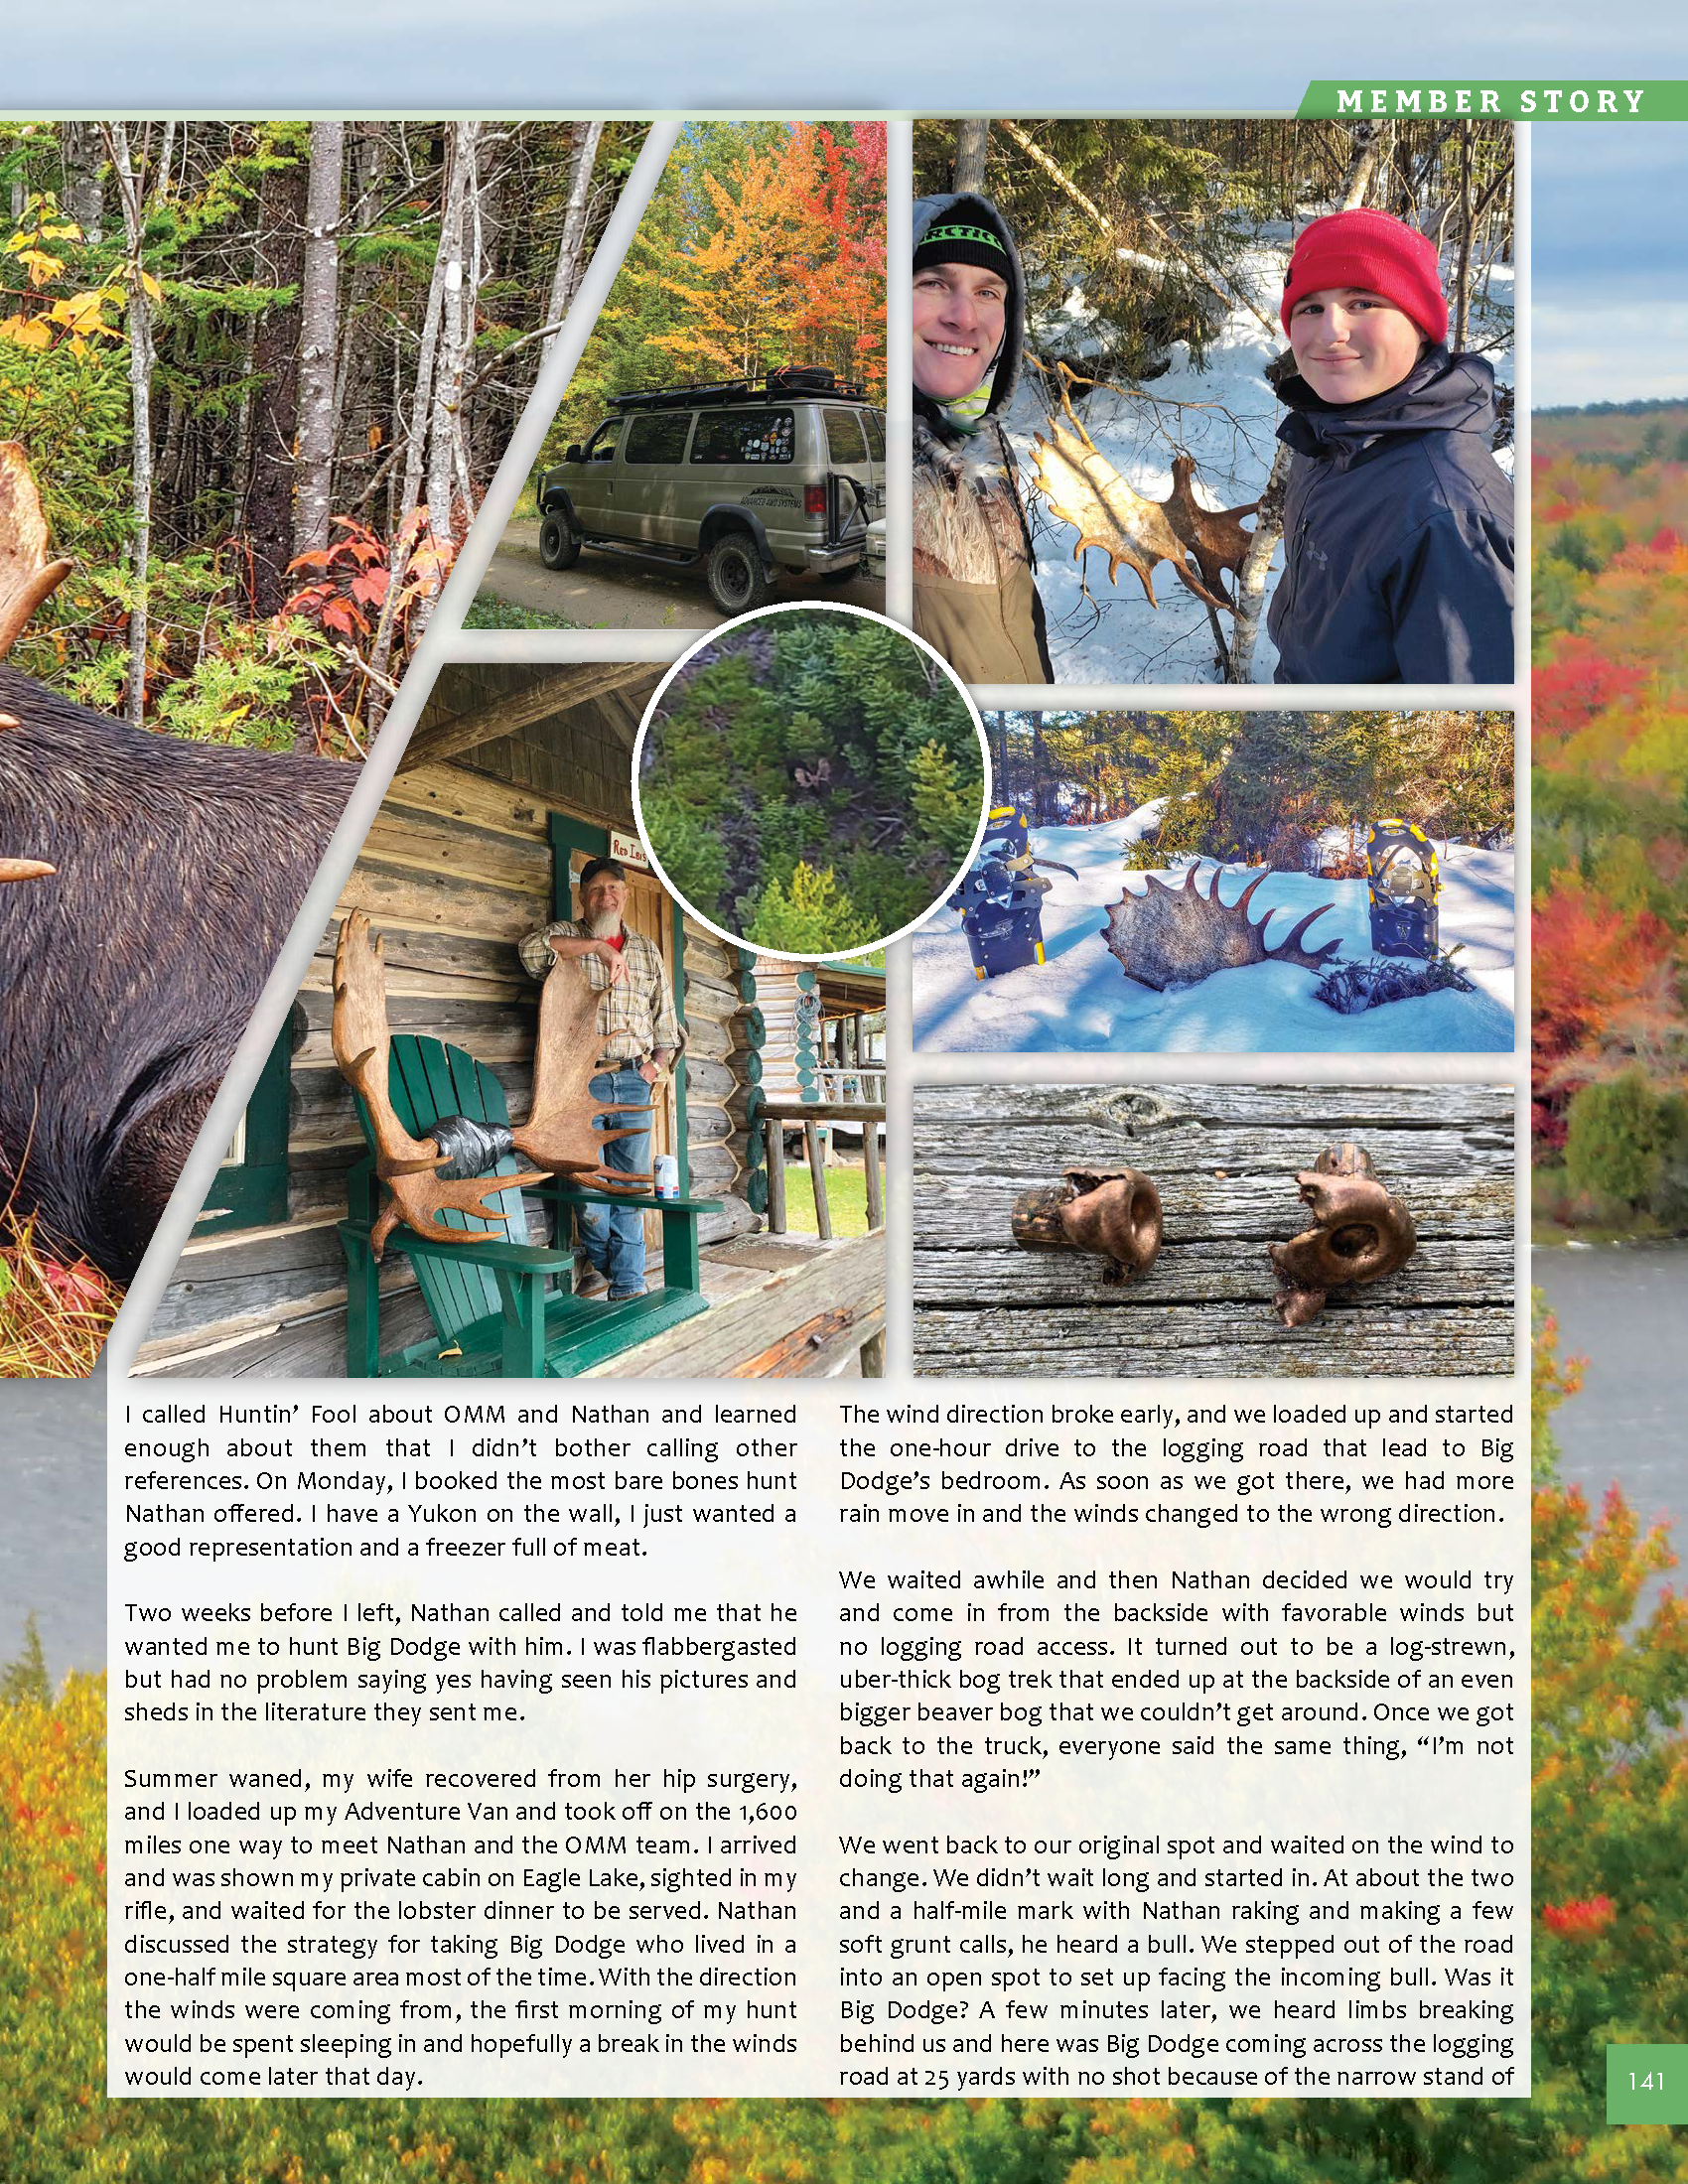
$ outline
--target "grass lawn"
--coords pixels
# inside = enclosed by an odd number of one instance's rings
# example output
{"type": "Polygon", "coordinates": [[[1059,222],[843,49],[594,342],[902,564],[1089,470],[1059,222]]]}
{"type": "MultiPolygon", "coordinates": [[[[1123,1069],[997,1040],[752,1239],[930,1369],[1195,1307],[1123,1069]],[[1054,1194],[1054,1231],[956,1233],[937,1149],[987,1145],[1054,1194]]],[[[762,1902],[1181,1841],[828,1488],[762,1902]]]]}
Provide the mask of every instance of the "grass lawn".
{"type": "Polygon", "coordinates": [[[466,612],[463,624],[465,629],[535,629],[552,630],[582,626],[556,614],[540,613],[487,594],[481,594],[474,599],[466,612]]]}
{"type": "MultiPolygon", "coordinates": [[[[863,1166],[858,1160],[850,1165],[825,1169],[827,1196],[834,1236],[860,1236],[868,1233],[866,1210],[866,1180],[863,1166]]],[[[817,1234],[812,1183],[807,1165],[788,1162],[785,1171],[787,1230],[792,1233],[817,1234]]]]}

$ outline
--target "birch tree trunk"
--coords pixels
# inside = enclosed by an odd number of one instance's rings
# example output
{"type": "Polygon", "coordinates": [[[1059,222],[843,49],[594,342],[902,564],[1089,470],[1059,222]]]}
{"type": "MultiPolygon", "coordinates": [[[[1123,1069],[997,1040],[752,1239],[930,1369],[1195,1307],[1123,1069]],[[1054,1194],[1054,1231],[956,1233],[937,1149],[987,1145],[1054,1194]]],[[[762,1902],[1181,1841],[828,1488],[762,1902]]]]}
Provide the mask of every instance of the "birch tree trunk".
{"type": "Polygon", "coordinates": [[[1460,213],[1460,236],[1457,269],[1455,322],[1453,347],[1457,353],[1467,347],[1469,339],[1471,296],[1471,271],[1475,218],[1473,200],[1471,122],[1462,123],[1460,213]]]}
{"type": "Polygon", "coordinates": [[[389,540],[390,579],[370,648],[371,680],[368,711],[372,729],[379,726],[390,700],[384,687],[395,639],[398,595],[405,575],[406,550],[403,542],[409,525],[422,503],[423,480],[434,403],[434,385],[448,280],[454,259],[448,242],[452,195],[458,185],[455,172],[447,180],[441,231],[419,342],[412,397],[407,418],[402,423],[407,445],[395,528],[389,540]]]}
{"type": "Polygon", "coordinates": [[[987,119],[974,118],[960,121],[957,126],[956,152],[953,170],[953,188],[958,193],[984,194],[990,123],[987,119]]]}
{"type": "Polygon", "coordinates": [[[1387,124],[1379,121],[1361,121],[1352,132],[1353,151],[1343,184],[1340,210],[1351,210],[1361,206],[1375,172],[1384,142],[1387,124]]]}
{"type": "Polygon", "coordinates": [[[584,124],[574,152],[565,221],[546,311],[546,324],[553,329],[543,341],[541,367],[549,357],[581,276],[591,183],[604,126],[602,122],[584,124]]]}
{"type": "Polygon", "coordinates": [[[296,436],[293,558],[327,546],[333,488],[335,394],[338,326],[339,236],[346,122],[333,120],[312,123],[300,322],[299,399],[296,436]]]}
{"type": "Polygon", "coordinates": [[[132,152],[127,122],[99,125],[118,184],[125,238],[124,274],[131,409],[131,503],[132,517],[131,570],[134,592],[128,617],[128,672],[124,715],[135,728],[143,725],[146,693],[152,481],[151,381],[155,350],[152,295],[141,259],[144,236],[147,128],[142,124],[139,165],[132,152]]]}
{"type": "MultiPolygon", "coordinates": [[[[441,295],[438,353],[428,434],[427,494],[430,527],[437,545],[444,551],[454,538],[454,481],[466,482],[462,430],[462,406],[473,335],[478,276],[478,250],[475,229],[475,202],[480,122],[453,123],[451,171],[437,266],[441,295]]],[[[438,580],[418,609],[423,626],[438,591],[438,580]]]]}
{"type": "MultiPolygon", "coordinates": [[[[337,450],[346,451],[350,439],[361,456],[374,452],[366,446],[371,417],[349,418],[355,405],[370,408],[374,377],[365,349],[355,337],[367,299],[381,276],[375,268],[353,265],[349,276],[343,310],[344,332],[339,343],[334,404],[333,443],[337,450]],[[356,432],[349,432],[349,424],[357,424],[356,432]]],[[[375,219],[386,177],[387,162],[384,128],[379,122],[364,121],[352,124],[350,165],[348,229],[354,238],[366,233],[375,219]]]]}
{"type": "Polygon", "coordinates": [[[1283,537],[1283,511],[1291,459],[1291,449],[1279,442],[1269,478],[1256,514],[1250,547],[1238,575],[1235,621],[1226,659],[1225,682],[1244,685],[1252,680],[1254,653],[1257,641],[1266,579],[1274,552],[1283,537]]]}
{"type": "Polygon", "coordinates": [[[100,242],[103,219],[103,193],[100,170],[100,132],[96,123],[66,121],[58,124],[64,177],[64,208],[78,227],[85,242],[91,245],[100,242]]]}

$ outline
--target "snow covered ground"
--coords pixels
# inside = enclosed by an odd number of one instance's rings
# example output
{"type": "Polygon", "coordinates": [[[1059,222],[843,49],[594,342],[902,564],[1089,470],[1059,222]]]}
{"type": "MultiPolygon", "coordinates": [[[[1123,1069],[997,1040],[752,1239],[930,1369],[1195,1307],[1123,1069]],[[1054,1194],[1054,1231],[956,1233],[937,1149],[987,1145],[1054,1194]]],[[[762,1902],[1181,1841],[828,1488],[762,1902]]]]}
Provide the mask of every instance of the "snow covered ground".
{"type": "MultiPolygon", "coordinates": [[[[1292,236],[1287,223],[1265,228],[1234,269],[1234,278],[1274,324],[1271,333],[1241,305],[1231,309],[1197,371],[1184,342],[1174,344],[1170,368],[1129,397],[1098,390],[1078,412],[1092,440],[1138,492],[1165,501],[1172,489],[1172,460],[1182,446],[1196,458],[1199,498],[1216,509],[1256,500],[1270,472],[1281,409],[1262,372],[1287,343],[1275,326],[1292,236]]],[[[1135,572],[1122,564],[1117,586],[1109,586],[1106,557],[1092,548],[1080,564],[1071,558],[1076,532],[1052,517],[1032,481],[1032,444],[1046,423],[1038,373],[1028,369],[1006,421],[1034,517],[1039,589],[1048,614],[1055,681],[1091,685],[1125,682],[1185,684],[1219,681],[1208,611],[1165,563],[1154,571],[1158,609],[1150,609],[1135,572]],[[1082,593],[1087,569],[1090,599],[1082,593]]],[[[1095,317],[1078,289],[1034,303],[1029,336],[1030,349],[1077,358],[1097,347],[1095,317]]],[[[1513,300],[1512,269],[1495,266],[1489,274],[1489,304],[1473,309],[1474,347],[1504,330],[1513,300]]],[[[1278,657],[1266,631],[1263,609],[1253,679],[1270,684],[1278,657]]],[[[1483,347],[1501,383],[1511,384],[1512,350],[1483,347]]],[[[1283,565],[1281,547],[1267,581],[1267,605],[1283,565]]],[[[1219,615],[1228,638],[1231,617],[1219,615]]]]}
{"type": "MultiPolygon", "coordinates": [[[[1129,818],[1093,827],[1046,827],[1033,833],[1034,855],[1074,867],[1078,882],[1055,873],[1042,910],[1047,963],[984,981],[976,980],[958,915],[944,910],[914,936],[915,1045],[925,1051],[1081,1052],[1509,1052],[1513,1045],[1513,852],[1437,844],[1442,876],[1440,938],[1477,989],[1470,993],[1446,991],[1344,1017],[1314,998],[1318,974],[1290,964],[1259,964],[1219,972],[1183,990],[1159,993],[1128,979],[1102,937],[1106,904],[1119,900],[1123,883],[1141,891],[1146,878],[1122,873],[1122,851],[1144,831],[1149,806],[1129,818]]],[[[1339,937],[1341,961],[1371,959],[1366,884],[1274,873],[1249,906],[1256,920],[1268,908],[1267,943],[1282,943],[1298,917],[1323,900],[1336,905],[1306,935],[1309,946],[1339,937]]],[[[1233,902],[1246,884],[1244,867],[1219,868],[1221,899],[1233,902]]],[[[1178,859],[1159,876],[1183,878],[1191,861],[1178,859]]],[[[1200,891],[1212,886],[1213,861],[1201,860],[1200,891]]]]}

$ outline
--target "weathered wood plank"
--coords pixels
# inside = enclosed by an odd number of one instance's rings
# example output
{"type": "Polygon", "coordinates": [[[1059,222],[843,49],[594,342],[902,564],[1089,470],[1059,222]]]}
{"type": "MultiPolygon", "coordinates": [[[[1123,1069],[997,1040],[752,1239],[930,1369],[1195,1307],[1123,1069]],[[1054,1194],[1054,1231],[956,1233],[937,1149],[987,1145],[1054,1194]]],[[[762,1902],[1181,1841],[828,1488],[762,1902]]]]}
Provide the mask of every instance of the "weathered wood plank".
{"type": "Polygon", "coordinates": [[[734,988],[727,981],[711,978],[692,969],[689,944],[683,979],[683,998],[688,1017],[701,1010],[723,1021],[731,1021],[744,1007],[734,988]]]}
{"type": "Polygon", "coordinates": [[[818,1131],[815,1122],[804,1123],[804,1139],[819,1238],[830,1241],[832,1234],[831,1215],[818,1131]]]}
{"type": "Polygon", "coordinates": [[[711,1195],[735,1181],[739,1173],[739,1164],[728,1146],[689,1143],[689,1164],[693,1193],[699,1195],[711,1195]]]}
{"type": "MultiPolygon", "coordinates": [[[[1099,1257],[1060,1251],[1025,1252],[1012,1244],[971,1250],[930,1249],[917,1243],[914,1263],[914,1292],[916,1304],[970,1307],[987,1297],[1017,1311],[1059,1304],[1100,1310],[1155,1311],[1180,1303],[1271,1302],[1279,1286],[1263,1239],[1195,1241],[1182,1236],[1166,1245],[1150,1272],[1126,1284],[1106,1285],[1099,1257]]],[[[1429,1305],[1499,1305],[1509,1310],[1515,1292],[1515,1253],[1511,1237],[1440,1239],[1421,1234],[1420,1247],[1405,1269],[1359,1295],[1408,1309],[1429,1305]]],[[[1276,1242],[1293,1232],[1287,1224],[1276,1242]]]]}
{"type": "Polygon", "coordinates": [[[790,1328],[828,1314],[847,1314],[868,1340],[883,1321],[886,1256],[883,1233],[842,1243],[779,1274],[762,1288],[712,1305],[711,1309],[639,1347],[633,1361],[620,1360],[600,1370],[600,1374],[635,1370],[639,1378],[721,1377],[772,1348],[790,1328]]]}
{"type": "Polygon", "coordinates": [[[723,1062],[700,1058],[695,1060],[688,1055],[685,1062],[688,1095],[723,1103],[733,1091],[738,1081],[732,1069],[723,1062]]]}
{"type": "Polygon", "coordinates": [[[884,1181],[880,1131],[877,1126],[864,1132],[863,1153],[866,1221],[870,1230],[883,1228],[885,1219],[884,1202],[884,1181]]]}
{"type": "MultiPolygon", "coordinates": [[[[1274,1174],[1213,1176],[1153,1171],[1167,1223],[1166,1249],[1224,1242],[1233,1251],[1299,1234],[1311,1219],[1287,1169],[1274,1174]]],[[[1008,1242],[1011,1206],[1021,1191],[1057,1179],[1060,1169],[1002,1171],[981,1188],[979,1176],[939,1177],[917,1168],[918,1246],[937,1252],[975,1258],[992,1254],[1008,1242]]],[[[1386,1172],[1384,1179],[1407,1201],[1423,1243],[1453,1239],[1484,1240],[1510,1246],[1513,1228],[1512,1178],[1397,1177],[1386,1172]]],[[[1041,1255],[1016,1253],[1028,1261],[1041,1255]]]]}
{"type": "Polygon", "coordinates": [[[364,840],[358,861],[377,860],[384,865],[415,868],[445,876],[481,881],[515,889],[549,903],[553,861],[548,841],[523,841],[507,834],[480,828],[461,818],[432,810],[380,808],[364,840]]]}
{"type": "Polygon", "coordinates": [[[432,877],[365,857],[354,868],[338,906],[340,913],[355,908],[363,910],[383,933],[394,921],[471,938],[500,940],[511,946],[549,918],[549,896],[442,875],[432,877]]]}
{"type": "Polygon", "coordinates": [[[1017,1378],[1087,1376],[1117,1379],[1145,1376],[1340,1378],[1381,1376],[1408,1379],[1509,1375],[1514,1357],[1509,1313],[1496,1325],[1492,1313],[1479,1320],[1457,1308],[1405,1313],[1373,1308],[1337,1311],[1336,1302],[1304,1329],[1284,1329],[1267,1310],[1223,1330],[1209,1317],[1170,1311],[1161,1325],[1146,1315],[1113,1316],[1083,1308],[1018,1312],[997,1310],[916,1312],[914,1334],[915,1371],[923,1375],[1017,1378]]]}
{"type": "Polygon", "coordinates": [[[1290,1377],[1510,1373],[1513,1364],[1515,1296],[1514,1095],[1504,1087],[1156,1086],[1152,1087],[925,1087],[916,1094],[914,1151],[915,1365],[920,1373],[1010,1376],[1160,1373],[1290,1377]],[[1302,1329],[1283,1328],[1271,1306],[1277,1286],[1266,1248],[1309,1225],[1293,1179],[1327,1144],[1351,1137],[1366,1145],[1384,1181],[1406,1201],[1419,1228],[1420,1250],[1399,1274],[1369,1290],[1336,1294],[1321,1317],[1302,1329]],[[1010,1209],[1021,1191],[1054,1180],[1064,1167],[1142,1166],[1161,1189],[1167,1237],[1156,1265],[1134,1284],[1104,1285],[1098,1262],[1082,1254],[1019,1252],[1010,1241],[1010,1209]]]}
{"type": "MultiPolygon", "coordinates": [[[[208,1354],[191,1351],[153,1362],[145,1351],[136,1360],[136,1372],[156,1378],[187,1377],[322,1378],[339,1379],[345,1375],[346,1313],[342,1306],[269,1328],[264,1328],[216,1344],[208,1354]]],[[[419,1292],[412,1290],[382,1300],[381,1336],[384,1347],[395,1350],[426,1337],[432,1325],[419,1292]]]]}
{"type": "MultiPolygon", "coordinates": [[[[444,996],[461,990],[462,998],[496,998],[505,993],[530,997],[536,1007],[539,985],[523,970],[512,944],[505,940],[484,939],[394,922],[383,925],[388,999],[404,994],[444,996]]],[[[341,925],[338,914],[320,940],[302,991],[332,993],[333,958],[341,925]]]]}
{"type": "Polygon", "coordinates": [[[695,1011],[688,1011],[686,1023],[686,1053],[691,1060],[725,1061],[730,1053],[730,1034],[726,1024],[709,1018],[695,1011]]]}
{"type": "Polygon", "coordinates": [[[687,1114],[687,1143],[728,1143],[737,1135],[733,1121],[724,1109],[712,1104],[688,1101],[687,1114]]]}
{"type": "MultiPolygon", "coordinates": [[[[190,1245],[179,1263],[177,1278],[164,1293],[149,1328],[147,1350],[179,1344],[188,1335],[202,1336],[209,1327],[227,1334],[345,1303],[345,1260],[333,1221],[312,1224],[203,1239],[190,1245]]],[[[382,1293],[414,1287],[413,1275],[397,1255],[381,1269],[382,1293]]]]}
{"type": "Polygon", "coordinates": [[[1353,1132],[1363,1127],[1483,1129],[1512,1118],[1513,1096],[1507,1088],[1465,1085],[1424,1086],[1197,1084],[1179,1083],[1140,1087],[1096,1085],[1016,1085],[1009,1105],[1001,1085],[945,1085],[920,1088],[920,1111],[956,1123],[983,1123],[1008,1134],[1069,1123],[1093,1123],[1122,1135],[1165,1130],[1180,1124],[1262,1123],[1277,1127],[1294,1118],[1312,1132],[1353,1132]]]}
{"type": "Polygon", "coordinates": [[[831,1379],[845,1376],[854,1366],[857,1377],[884,1377],[883,1350],[886,1314],[883,1308],[858,1313],[829,1340],[817,1338],[811,1330],[805,1355],[790,1377],[831,1379]]]}
{"type": "Polygon", "coordinates": [[[524,788],[513,787],[450,763],[422,765],[398,774],[389,786],[382,807],[431,812],[529,842],[548,843],[549,805],[524,788]]]}
{"type": "MultiPolygon", "coordinates": [[[[536,1034],[538,986],[532,986],[525,994],[505,1000],[462,999],[449,995],[418,995],[388,992],[387,1022],[392,1032],[412,1031],[429,1034],[462,1047],[482,1060],[530,1058],[536,1034]]],[[[295,1070],[334,1066],[332,1043],[332,994],[315,990],[300,997],[307,1029],[293,1056],[295,1070]]]]}
{"type": "Polygon", "coordinates": [[[736,953],[717,937],[688,916],[684,921],[684,948],[687,971],[730,990],[738,1001],[736,953]]]}

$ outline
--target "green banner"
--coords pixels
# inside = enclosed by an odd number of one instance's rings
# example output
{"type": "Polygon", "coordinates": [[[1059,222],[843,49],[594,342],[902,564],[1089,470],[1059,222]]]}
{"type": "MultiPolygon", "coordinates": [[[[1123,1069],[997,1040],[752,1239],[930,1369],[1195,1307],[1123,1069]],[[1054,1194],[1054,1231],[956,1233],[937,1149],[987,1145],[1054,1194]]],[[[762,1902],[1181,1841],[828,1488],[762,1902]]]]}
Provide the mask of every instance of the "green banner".
{"type": "Polygon", "coordinates": [[[1688,2123],[1688,2044],[1628,2044],[1607,2046],[1607,2122],[1675,2125],[1688,2123]]]}
{"type": "Polygon", "coordinates": [[[1349,120],[1463,116],[1495,120],[1688,120],[1688,80],[1659,80],[1622,82],[1496,80],[1388,82],[1318,80],[1311,82],[1298,109],[1298,117],[1349,120]]]}

